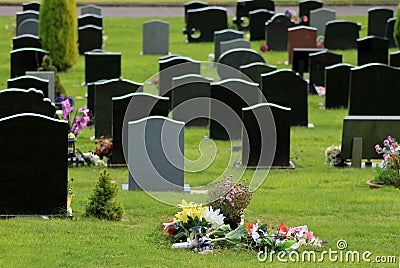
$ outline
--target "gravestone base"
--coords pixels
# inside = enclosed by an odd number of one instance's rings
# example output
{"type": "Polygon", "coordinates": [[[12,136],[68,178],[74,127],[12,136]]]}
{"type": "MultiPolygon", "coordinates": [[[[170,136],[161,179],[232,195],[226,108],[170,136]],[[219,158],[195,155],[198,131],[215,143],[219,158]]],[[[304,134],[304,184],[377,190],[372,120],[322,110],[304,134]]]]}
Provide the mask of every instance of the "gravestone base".
{"type": "Polygon", "coordinates": [[[84,167],[85,165],[85,161],[82,157],[76,156],[72,156],[74,157],[68,157],[68,167],[71,168],[80,167],[84,167]]]}

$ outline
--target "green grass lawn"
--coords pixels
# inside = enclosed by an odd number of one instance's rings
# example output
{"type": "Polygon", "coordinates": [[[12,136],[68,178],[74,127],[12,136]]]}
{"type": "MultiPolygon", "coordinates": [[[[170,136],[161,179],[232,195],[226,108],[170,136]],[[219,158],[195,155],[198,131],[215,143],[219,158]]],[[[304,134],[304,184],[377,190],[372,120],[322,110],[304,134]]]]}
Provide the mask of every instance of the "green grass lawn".
{"type": "MultiPolygon", "coordinates": [[[[348,250],[361,252],[370,251],[373,259],[377,256],[397,256],[397,264],[331,262],[327,256],[323,263],[291,263],[296,267],[398,267],[400,242],[400,199],[399,190],[394,188],[368,189],[365,182],[375,175],[370,169],[333,169],[324,163],[324,151],[326,147],[341,144],[342,121],[347,112],[343,109],[335,110],[320,110],[318,105],[321,100],[318,96],[309,96],[309,121],[315,125],[314,129],[296,127],[291,129],[291,158],[297,168],[293,170],[272,170],[266,180],[255,193],[250,205],[244,212],[246,223],[261,220],[276,225],[283,221],[290,226],[307,224],[324,242],[323,249],[337,250],[336,243],[340,238],[348,242],[348,250]]],[[[162,222],[170,220],[176,212],[176,208],[159,202],[142,191],[119,192],[117,199],[124,204],[126,212],[122,222],[107,222],[83,217],[86,202],[98,178],[100,168],[87,167],[69,169],[69,178],[75,178],[73,205],[74,218],[45,220],[34,218],[18,218],[0,221],[0,267],[208,267],[287,267],[278,261],[261,263],[257,260],[257,253],[249,250],[235,249],[219,250],[213,255],[201,255],[184,250],[172,249],[160,227],[162,222]]],[[[104,18],[105,35],[109,38],[105,43],[105,49],[109,51],[122,52],[122,73],[124,78],[143,83],[158,71],[158,56],[141,56],[141,24],[150,19],[118,18],[104,18]]],[[[193,59],[205,61],[213,50],[213,43],[184,44],[183,19],[161,18],[170,23],[170,51],[192,57],[193,59]]],[[[193,186],[204,185],[223,173],[230,151],[231,144],[227,142],[217,142],[217,162],[202,172],[185,174],[185,182],[193,186]]],[[[9,53],[11,46],[13,17],[0,17],[0,36],[4,39],[0,43],[0,87],[5,88],[9,73],[9,53]]],[[[84,60],[82,55],[74,68],[59,76],[69,95],[76,98],[78,108],[86,104],[84,96],[86,88],[79,86],[84,79],[84,60]]],[[[208,133],[206,129],[185,129],[185,154],[192,160],[199,155],[196,144],[208,133]]],[[[94,129],[85,129],[78,139],[77,146],[84,152],[96,147],[90,137],[94,135],[94,129]]],[[[288,58],[287,53],[262,53],[267,62],[281,68],[291,68],[283,64],[288,58]]],[[[127,182],[128,172],[126,168],[108,170],[119,185],[127,182]]],[[[343,54],[344,62],[356,64],[356,51],[335,51],[343,54]]],[[[348,18],[363,24],[362,36],[366,35],[366,17],[348,18]]],[[[259,50],[260,42],[252,42],[252,48],[259,50]]],[[[191,202],[195,197],[187,193],[186,200],[191,202]]],[[[246,171],[244,178],[252,176],[254,171],[246,171]]]]}
{"type": "MultiPolygon", "coordinates": [[[[147,4],[151,2],[151,4],[183,4],[191,1],[188,0],[154,0],[150,1],[138,0],[76,0],[77,4],[139,4],[137,3],[143,4],[143,3],[147,4]]],[[[378,0],[354,0],[350,1],[346,0],[327,0],[323,2],[340,3],[378,3],[383,2],[378,0]]],[[[234,0],[213,0],[211,1],[207,1],[210,5],[215,4],[231,4],[233,5],[237,2],[234,0]]],[[[29,1],[13,0],[0,0],[0,3],[20,3],[27,2],[29,1]]],[[[297,3],[297,1],[289,0],[275,0],[276,3],[297,3]]]]}

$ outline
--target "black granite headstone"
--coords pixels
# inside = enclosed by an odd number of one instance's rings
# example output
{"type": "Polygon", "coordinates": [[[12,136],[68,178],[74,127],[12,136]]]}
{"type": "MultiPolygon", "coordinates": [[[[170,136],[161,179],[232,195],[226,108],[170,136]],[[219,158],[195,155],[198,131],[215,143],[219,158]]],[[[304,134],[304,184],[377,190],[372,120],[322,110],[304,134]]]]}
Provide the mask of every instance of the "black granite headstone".
{"type": "Polygon", "coordinates": [[[56,111],[55,105],[49,100],[51,99],[44,98],[43,94],[40,90],[30,89],[8,88],[10,89],[0,90],[0,118],[9,116],[20,113],[32,113],[41,114],[50,117],[54,118],[56,111]]]}
{"type": "Polygon", "coordinates": [[[121,77],[121,53],[114,53],[108,52],[104,53],[98,52],[85,52],[85,81],[87,84],[101,80],[113,79],[121,77]]]}
{"type": "Polygon", "coordinates": [[[40,3],[38,2],[25,2],[27,3],[22,3],[23,11],[26,11],[31,10],[39,12],[40,10],[40,3]]]}
{"type": "Polygon", "coordinates": [[[276,71],[261,75],[261,86],[262,92],[267,102],[276,104],[282,106],[291,108],[291,126],[308,126],[308,116],[307,83],[301,76],[290,70],[286,69],[276,71]]]}
{"type": "Polygon", "coordinates": [[[23,48],[19,49],[11,50],[10,55],[11,58],[10,63],[10,77],[13,78],[19,76],[25,75],[25,71],[35,71],[41,66],[42,62],[44,56],[49,54],[49,52],[41,49],[35,48],[23,48]]]}
{"type": "Polygon", "coordinates": [[[202,8],[208,7],[208,3],[200,1],[191,1],[193,2],[188,2],[184,4],[184,13],[185,25],[187,22],[187,14],[188,10],[190,10],[202,8]]]}
{"type": "Polygon", "coordinates": [[[302,77],[305,72],[309,72],[309,55],[315,53],[320,52],[327,51],[326,49],[318,48],[294,48],[293,51],[293,55],[292,70],[299,73],[302,77]]]}
{"type": "Polygon", "coordinates": [[[266,42],[270,51],[287,51],[288,47],[288,28],[294,25],[289,18],[283,14],[275,14],[269,21],[265,23],[265,34],[266,42]]]}
{"type": "Polygon", "coordinates": [[[49,80],[43,79],[35,76],[27,75],[23,75],[25,76],[21,76],[7,80],[7,87],[9,88],[13,88],[28,89],[33,88],[42,92],[42,93],[45,98],[49,98],[49,91],[48,93],[49,87],[49,80]]]}
{"type": "Polygon", "coordinates": [[[358,64],[359,66],[370,63],[377,63],[388,64],[388,57],[389,49],[388,45],[389,45],[388,39],[380,37],[374,36],[368,36],[364,38],[358,39],[357,40],[358,64]]]}
{"type": "Polygon", "coordinates": [[[220,56],[217,67],[218,74],[221,79],[234,78],[242,78],[237,76],[241,73],[235,70],[240,70],[240,66],[246,65],[252,63],[258,62],[265,63],[264,58],[257,51],[250,49],[241,48],[239,49],[234,49],[227,51],[220,56]],[[225,65],[230,67],[223,66],[225,65]]]}
{"type": "Polygon", "coordinates": [[[113,148],[112,155],[110,159],[111,165],[112,167],[125,166],[126,162],[124,155],[127,156],[127,147],[126,147],[128,135],[127,130],[127,126],[128,122],[138,120],[149,116],[153,116],[157,115],[167,117],[169,112],[169,99],[165,97],[161,97],[143,92],[139,92],[135,93],[131,93],[127,95],[112,98],[113,119],[112,122],[113,126],[112,130],[113,144],[113,148]]]}
{"type": "Polygon", "coordinates": [[[262,98],[260,89],[258,88],[258,84],[239,79],[229,79],[214,83],[211,84],[210,116],[210,138],[217,140],[237,140],[241,138],[241,118],[242,108],[254,105],[261,102],[262,98]]]}
{"type": "Polygon", "coordinates": [[[310,12],[312,10],[318,9],[323,7],[323,3],[322,1],[312,0],[303,0],[299,2],[299,15],[302,21],[300,25],[309,26],[310,12]]]}
{"type": "Polygon", "coordinates": [[[342,55],[337,54],[327,51],[322,51],[310,54],[309,55],[309,61],[310,73],[309,77],[310,81],[309,86],[309,91],[312,95],[317,93],[314,86],[325,86],[325,67],[337,64],[342,63],[342,55]]]}
{"type": "Polygon", "coordinates": [[[324,45],[327,49],[339,50],[356,49],[357,47],[357,40],[359,37],[360,25],[354,22],[348,21],[338,20],[326,22],[324,45]]]}
{"type": "Polygon", "coordinates": [[[220,7],[206,7],[198,9],[188,10],[187,15],[187,26],[186,28],[187,42],[191,43],[196,42],[212,42],[214,37],[214,32],[219,30],[228,29],[227,14],[227,9],[220,7]]]}
{"type": "Polygon", "coordinates": [[[376,152],[375,147],[376,144],[380,144],[390,135],[394,137],[400,137],[400,116],[346,116],[343,121],[342,141],[341,150],[341,155],[342,159],[351,159],[352,157],[353,137],[362,137],[362,159],[382,159],[382,156],[376,152]]]}
{"type": "Polygon", "coordinates": [[[335,65],[329,66],[325,68],[325,87],[326,91],[325,96],[325,109],[340,108],[347,108],[348,106],[349,95],[350,77],[352,65],[346,64],[337,64],[335,65]]]}
{"type": "Polygon", "coordinates": [[[32,35],[26,34],[28,35],[21,35],[14,37],[13,38],[13,48],[14,50],[24,48],[37,48],[41,49],[41,40],[38,36],[32,35]]]}
{"type": "Polygon", "coordinates": [[[29,19],[34,19],[39,20],[39,13],[38,11],[30,10],[26,10],[28,11],[18,12],[16,14],[16,31],[18,28],[24,20],[29,19]]]}
{"type": "Polygon", "coordinates": [[[386,37],[389,41],[389,48],[396,48],[396,45],[394,37],[394,27],[396,20],[396,18],[392,18],[388,19],[386,24],[385,31],[385,39],[386,37]]]}
{"type": "Polygon", "coordinates": [[[103,39],[102,38],[102,28],[97,26],[91,25],[85,25],[87,26],[79,27],[78,30],[79,55],[84,55],[85,52],[89,52],[89,51],[102,48],[103,39]]]}
{"type": "Polygon", "coordinates": [[[400,91],[396,89],[400,88],[400,68],[397,68],[382,64],[376,63],[372,63],[357,67],[351,69],[350,91],[349,100],[349,115],[400,115],[400,106],[393,104],[393,101],[400,98],[400,91]]]}
{"type": "Polygon", "coordinates": [[[237,28],[240,30],[248,30],[250,26],[249,16],[249,12],[259,9],[264,9],[269,10],[274,12],[275,10],[275,4],[273,0],[239,0],[237,1],[236,10],[236,16],[233,20],[233,23],[236,24],[237,28]]]}
{"type": "Polygon", "coordinates": [[[242,136],[242,161],[243,165],[252,168],[268,168],[272,167],[283,168],[288,168],[290,159],[290,119],[291,109],[286,107],[279,106],[271,103],[262,103],[242,109],[242,119],[244,126],[242,136]]]}
{"type": "Polygon", "coordinates": [[[89,4],[84,6],[81,8],[81,15],[89,14],[93,14],[97,15],[102,16],[102,9],[98,6],[93,4],[89,4]]]}
{"type": "Polygon", "coordinates": [[[387,22],[387,20],[393,17],[393,10],[387,8],[376,7],[368,9],[368,31],[367,35],[372,36],[385,37],[385,30],[387,22]]]}
{"type": "Polygon", "coordinates": [[[159,95],[162,96],[167,97],[171,99],[172,79],[179,76],[190,74],[200,74],[200,62],[193,60],[190,58],[179,56],[175,57],[171,57],[164,60],[159,61],[159,95]]]}
{"type": "Polygon", "coordinates": [[[400,51],[396,51],[394,52],[390,52],[390,66],[396,67],[400,67],[400,51]]]}
{"type": "Polygon", "coordinates": [[[266,73],[268,73],[277,70],[277,67],[272,65],[267,65],[269,64],[258,62],[254,62],[256,63],[252,63],[245,65],[240,66],[240,70],[245,76],[246,74],[246,79],[247,81],[249,77],[253,82],[260,84],[261,80],[261,74],[266,73]]]}
{"type": "Polygon", "coordinates": [[[99,15],[93,14],[86,14],[78,17],[78,27],[84,27],[82,26],[93,25],[102,28],[103,26],[103,17],[99,15]]]}
{"type": "Polygon", "coordinates": [[[142,88],[142,84],[139,84],[128,80],[118,79],[111,80],[102,81],[95,83],[94,94],[94,104],[95,137],[100,138],[101,136],[108,137],[112,137],[112,114],[113,110],[112,105],[112,97],[122,96],[131,93],[133,93],[142,88]]]}
{"type": "Polygon", "coordinates": [[[205,78],[199,75],[184,75],[186,76],[174,77],[173,80],[173,88],[171,92],[171,106],[173,119],[180,121],[185,122],[185,126],[192,127],[207,127],[209,122],[210,92],[211,88],[210,83],[214,81],[211,79],[205,78]]]}
{"type": "Polygon", "coordinates": [[[243,38],[243,34],[245,34],[241,31],[237,31],[232,29],[224,29],[226,30],[216,31],[214,33],[214,49],[215,61],[219,61],[218,60],[221,54],[220,49],[220,43],[223,41],[227,41],[236,39],[241,38],[243,38]]]}
{"type": "Polygon", "coordinates": [[[258,40],[265,40],[265,23],[271,19],[275,14],[275,12],[269,10],[263,9],[256,9],[258,10],[251,11],[249,12],[250,28],[250,39],[251,41],[258,40]]]}
{"type": "Polygon", "coordinates": [[[1,132],[0,146],[5,157],[0,162],[0,215],[53,215],[66,214],[67,200],[67,183],[68,179],[67,148],[68,122],[59,120],[37,114],[31,113],[23,113],[0,119],[0,134],[1,132]]]}

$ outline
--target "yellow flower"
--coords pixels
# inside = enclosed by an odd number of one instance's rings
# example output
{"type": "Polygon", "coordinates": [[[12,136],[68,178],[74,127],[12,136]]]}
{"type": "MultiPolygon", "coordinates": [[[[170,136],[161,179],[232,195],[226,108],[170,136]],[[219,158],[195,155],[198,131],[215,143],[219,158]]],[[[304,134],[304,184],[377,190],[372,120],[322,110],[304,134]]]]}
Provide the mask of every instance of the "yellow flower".
{"type": "Polygon", "coordinates": [[[183,202],[179,205],[182,209],[183,210],[180,212],[176,213],[175,217],[177,222],[179,221],[186,222],[188,221],[188,216],[189,216],[194,219],[196,218],[201,219],[203,215],[207,208],[202,206],[200,203],[200,205],[192,202],[189,203],[184,200],[181,201],[183,202]]]}

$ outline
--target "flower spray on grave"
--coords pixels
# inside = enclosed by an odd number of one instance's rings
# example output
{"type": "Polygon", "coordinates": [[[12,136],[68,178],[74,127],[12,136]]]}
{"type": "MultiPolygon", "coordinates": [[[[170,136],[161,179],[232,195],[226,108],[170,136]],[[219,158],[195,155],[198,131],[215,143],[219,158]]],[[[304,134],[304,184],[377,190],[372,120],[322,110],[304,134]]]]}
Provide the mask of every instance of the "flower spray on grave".
{"type": "Polygon", "coordinates": [[[74,190],[72,186],[72,185],[74,182],[74,178],[70,178],[72,179],[68,181],[67,186],[67,213],[69,217],[72,217],[73,215],[71,204],[72,200],[72,198],[74,195],[74,190]]]}
{"type": "Polygon", "coordinates": [[[220,209],[221,213],[225,216],[225,223],[230,224],[234,230],[242,220],[243,216],[243,212],[247,207],[250,203],[253,194],[250,190],[250,187],[245,185],[245,181],[236,183],[229,177],[224,180],[219,181],[216,186],[209,190],[209,194],[208,198],[210,206],[215,209],[220,209]]]}
{"type": "Polygon", "coordinates": [[[381,185],[391,185],[400,188],[400,165],[399,160],[400,148],[399,144],[395,138],[388,136],[383,142],[383,147],[377,144],[375,147],[376,152],[379,154],[383,154],[383,158],[382,167],[377,167],[375,170],[376,174],[373,183],[381,185]]]}

